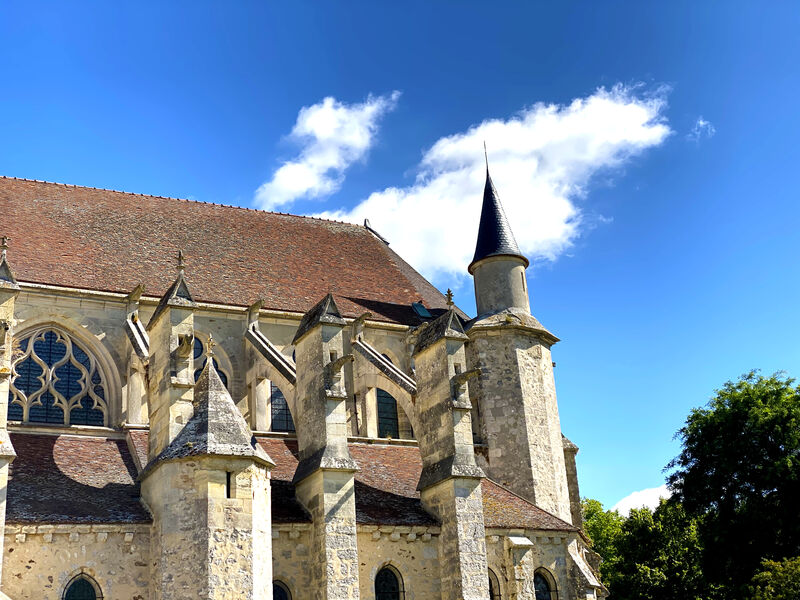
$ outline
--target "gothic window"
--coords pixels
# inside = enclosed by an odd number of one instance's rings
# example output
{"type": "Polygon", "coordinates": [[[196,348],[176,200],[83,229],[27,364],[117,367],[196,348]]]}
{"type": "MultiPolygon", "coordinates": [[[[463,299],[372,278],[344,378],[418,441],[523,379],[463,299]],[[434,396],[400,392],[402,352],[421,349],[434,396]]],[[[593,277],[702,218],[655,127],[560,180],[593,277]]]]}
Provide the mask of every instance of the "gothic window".
{"type": "Polygon", "coordinates": [[[384,567],[378,573],[375,580],[375,592],[376,600],[404,600],[405,596],[402,584],[402,580],[397,572],[390,567],[384,567]]]}
{"type": "Polygon", "coordinates": [[[396,400],[387,392],[381,389],[377,389],[378,436],[382,438],[389,437],[395,439],[399,438],[399,433],[398,412],[396,400]]]}
{"type": "MultiPolygon", "coordinates": [[[[194,374],[194,380],[197,381],[207,361],[203,342],[195,336],[193,347],[193,353],[195,365],[199,365],[194,374]]],[[[213,364],[226,388],[228,388],[228,378],[225,372],[221,370],[217,361],[216,358],[213,358],[213,364]]]]}
{"type": "Polygon", "coordinates": [[[20,339],[12,366],[11,395],[7,416],[11,420],[34,423],[86,425],[103,426],[107,421],[107,392],[106,381],[97,360],[64,331],[55,327],[43,327],[33,331],[20,339]]]}
{"type": "Polygon", "coordinates": [[[284,432],[295,433],[295,427],[289,407],[286,399],[281,391],[274,383],[270,382],[270,398],[272,431],[284,432]]]}
{"type": "Polygon", "coordinates": [[[66,590],[64,596],[64,600],[102,600],[102,596],[98,592],[98,588],[84,575],[79,575],[71,581],[66,590]]]}
{"type": "Polygon", "coordinates": [[[273,600],[291,600],[291,595],[286,585],[279,581],[273,581],[273,600]]]}
{"type": "Polygon", "coordinates": [[[501,595],[500,591],[499,582],[494,572],[490,568],[488,572],[489,594],[490,600],[501,600],[501,595]]]}
{"type": "Polygon", "coordinates": [[[548,577],[541,571],[537,571],[534,575],[534,582],[535,596],[536,600],[557,600],[557,595],[550,583],[550,577],[548,577]]]}

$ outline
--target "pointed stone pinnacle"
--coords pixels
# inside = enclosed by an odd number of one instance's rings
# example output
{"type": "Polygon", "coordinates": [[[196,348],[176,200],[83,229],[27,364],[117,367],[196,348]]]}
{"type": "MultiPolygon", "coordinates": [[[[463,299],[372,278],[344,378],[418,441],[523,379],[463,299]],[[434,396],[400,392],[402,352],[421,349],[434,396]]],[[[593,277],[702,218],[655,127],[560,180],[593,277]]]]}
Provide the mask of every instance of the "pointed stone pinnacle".
{"type": "Polygon", "coordinates": [[[179,249],[178,254],[177,265],[177,269],[179,272],[183,272],[185,268],[185,264],[183,251],[179,249]]]}

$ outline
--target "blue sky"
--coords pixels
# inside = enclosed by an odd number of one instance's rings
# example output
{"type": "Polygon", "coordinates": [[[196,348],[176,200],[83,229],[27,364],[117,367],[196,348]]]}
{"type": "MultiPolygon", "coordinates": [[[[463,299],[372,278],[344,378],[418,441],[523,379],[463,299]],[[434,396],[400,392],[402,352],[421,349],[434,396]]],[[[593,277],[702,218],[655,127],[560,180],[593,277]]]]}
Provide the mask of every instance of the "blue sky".
{"type": "Polygon", "coordinates": [[[474,238],[482,188],[482,140],[486,139],[495,180],[521,243],[534,260],[528,272],[534,314],[564,341],[553,348],[563,431],[578,444],[582,493],[611,505],[632,492],[663,484],[662,468],[679,449],[672,437],[691,407],[704,404],[717,386],[752,368],[800,374],[797,171],[800,7],[795,3],[645,3],[295,2],[51,3],[0,1],[0,174],[295,212],[371,221],[397,249],[442,287],[453,286],[459,305],[474,311],[470,280],[462,274],[474,238]]]}

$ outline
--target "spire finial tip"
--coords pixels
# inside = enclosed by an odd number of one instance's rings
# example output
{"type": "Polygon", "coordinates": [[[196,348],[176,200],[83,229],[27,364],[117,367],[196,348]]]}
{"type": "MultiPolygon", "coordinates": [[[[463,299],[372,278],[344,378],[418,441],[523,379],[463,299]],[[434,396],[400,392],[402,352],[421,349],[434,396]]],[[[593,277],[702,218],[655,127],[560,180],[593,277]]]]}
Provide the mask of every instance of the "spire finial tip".
{"type": "Polygon", "coordinates": [[[212,358],[214,353],[213,350],[217,343],[213,339],[213,335],[209,334],[205,350],[205,356],[208,358],[212,358]]]}

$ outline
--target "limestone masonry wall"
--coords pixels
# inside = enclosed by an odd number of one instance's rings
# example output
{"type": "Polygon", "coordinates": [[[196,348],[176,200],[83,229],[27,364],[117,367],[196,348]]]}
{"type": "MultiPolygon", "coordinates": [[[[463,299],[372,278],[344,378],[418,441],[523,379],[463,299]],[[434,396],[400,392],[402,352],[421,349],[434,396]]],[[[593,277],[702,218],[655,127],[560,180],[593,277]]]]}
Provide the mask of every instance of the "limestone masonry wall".
{"type": "Polygon", "coordinates": [[[149,600],[153,597],[150,558],[150,527],[146,525],[6,525],[5,535],[3,592],[14,600],[61,600],[68,582],[79,573],[85,573],[98,582],[105,599],[113,600],[149,600]]]}

